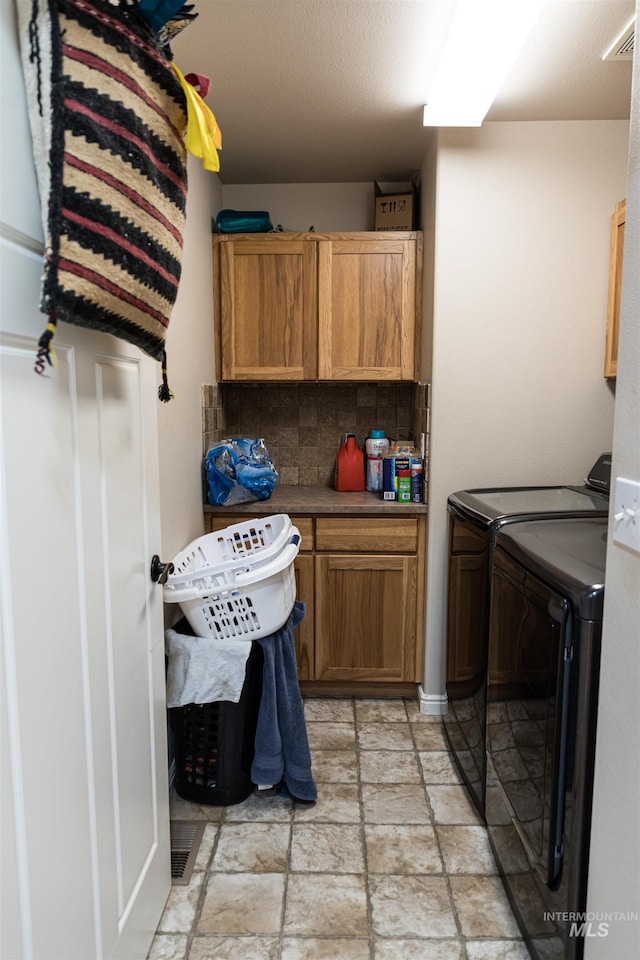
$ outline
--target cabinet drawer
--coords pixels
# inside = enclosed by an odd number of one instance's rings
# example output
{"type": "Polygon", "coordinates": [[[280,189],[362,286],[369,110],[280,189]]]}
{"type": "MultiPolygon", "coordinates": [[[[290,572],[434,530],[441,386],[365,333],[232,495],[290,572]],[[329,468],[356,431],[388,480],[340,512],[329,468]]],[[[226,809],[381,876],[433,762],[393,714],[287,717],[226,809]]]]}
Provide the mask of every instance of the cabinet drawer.
{"type": "MultiPolygon", "coordinates": [[[[205,514],[205,533],[215,532],[225,528],[230,525],[246,521],[251,518],[244,514],[227,515],[223,516],[215,514],[205,514]]],[[[301,546],[301,551],[305,552],[312,551],[314,547],[314,535],[313,518],[309,517],[299,517],[291,516],[292,524],[298,528],[302,539],[301,546]]],[[[256,518],[261,515],[256,511],[256,518]]]]}
{"type": "Polygon", "coordinates": [[[291,515],[292,524],[297,527],[302,538],[300,548],[302,552],[308,552],[314,550],[314,521],[312,517],[298,517],[291,515]]]}
{"type": "Polygon", "coordinates": [[[381,518],[352,518],[338,519],[319,516],[316,520],[316,537],[315,548],[319,551],[380,552],[416,553],[418,548],[418,538],[419,520],[415,517],[381,518]]]}
{"type": "Polygon", "coordinates": [[[252,518],[241,515],[231,515],[233,514],[223,515],[205,514],[205,523],[206,533],[216,532],[234,524],[245,521],[252,518]]]}

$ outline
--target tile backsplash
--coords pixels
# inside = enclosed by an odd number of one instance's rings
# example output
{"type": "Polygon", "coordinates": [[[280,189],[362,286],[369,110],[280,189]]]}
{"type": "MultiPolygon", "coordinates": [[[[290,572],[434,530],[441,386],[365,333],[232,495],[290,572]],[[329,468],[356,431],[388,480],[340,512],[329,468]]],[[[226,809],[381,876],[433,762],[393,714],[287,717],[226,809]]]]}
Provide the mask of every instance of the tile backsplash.
{"type": "Polygon", "coordinates": [[[342,436],[348,432],[355,433],[358,443],[362,445],[371,428],[382,428],[389,437],[419,441],[421,433],[425,434],[426,459],[428,457],[429,385],[398,383],[237,383],[204,386],[202,394],[203,406],[203,454],[219,440],[233,436],[263,437],[283,484],[304,485],[332,485],[336,452],[342,436]]]}

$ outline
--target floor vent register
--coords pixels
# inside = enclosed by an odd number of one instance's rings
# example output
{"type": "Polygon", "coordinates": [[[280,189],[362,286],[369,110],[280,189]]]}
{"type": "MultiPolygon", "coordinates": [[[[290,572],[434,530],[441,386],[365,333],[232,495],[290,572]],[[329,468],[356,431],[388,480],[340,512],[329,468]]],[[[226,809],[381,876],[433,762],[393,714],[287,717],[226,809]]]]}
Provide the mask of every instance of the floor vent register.
{"type": "Polygon", "coordinates": [[[193,871],[206,824],[206,821],[184,820],[171,820],[170,825],[171,853],[171,876],[173,885],[188,885],[193,871]]]}

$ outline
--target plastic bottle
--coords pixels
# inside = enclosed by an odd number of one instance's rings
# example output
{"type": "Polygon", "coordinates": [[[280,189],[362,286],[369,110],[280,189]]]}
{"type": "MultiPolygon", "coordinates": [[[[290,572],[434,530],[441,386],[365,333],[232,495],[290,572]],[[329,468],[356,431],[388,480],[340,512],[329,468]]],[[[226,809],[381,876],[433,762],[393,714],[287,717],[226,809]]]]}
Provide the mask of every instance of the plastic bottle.
{"type": "Polygon", "coordinates": [[[410,471],[411,475],[411,498],[412,502],[421,503],[423,499],[423,481],[424,467],[422,458],[412,458],[410,471]]]}
{"type": "Polygon", "coordinates": [[[361,491],[365,489],[364,452],[358,445],[354,434],[346,434],[345,438],[341,444],[336,458],[335,481],[335,489],[341,491],[361,491]]]}
{"type": "Polygon", "coordinates": [[[366,490],[377,492],[381,491],[383,486],[382,477],[382,466],[383,458],[388,455],[389,449],[389,441],[385,436],[384,430],[378,429],[372,429],[368,437],[365,442],[366,464],[366,490]]]}

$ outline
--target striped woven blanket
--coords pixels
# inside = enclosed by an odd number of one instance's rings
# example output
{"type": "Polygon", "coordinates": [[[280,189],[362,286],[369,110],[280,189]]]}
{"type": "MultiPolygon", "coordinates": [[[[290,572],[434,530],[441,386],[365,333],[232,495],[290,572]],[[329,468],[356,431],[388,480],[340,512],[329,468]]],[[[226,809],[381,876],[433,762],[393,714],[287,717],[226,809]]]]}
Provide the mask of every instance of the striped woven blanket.
{"type": "Polygon", "coordinates": [[[180,278],[187,191],[185,138],[187,115],[184,94],[147,21],[140,15],[137,0],[17,0],[23,62],[45,234],[45,261],[41,305],[50,322],[40,344],[40,363],[49,358],[49,341],[59,320],[108,332],[135,344],[157,360],[163,360],[165,337],[180,278]]]}

